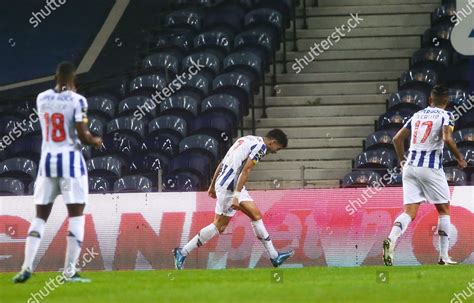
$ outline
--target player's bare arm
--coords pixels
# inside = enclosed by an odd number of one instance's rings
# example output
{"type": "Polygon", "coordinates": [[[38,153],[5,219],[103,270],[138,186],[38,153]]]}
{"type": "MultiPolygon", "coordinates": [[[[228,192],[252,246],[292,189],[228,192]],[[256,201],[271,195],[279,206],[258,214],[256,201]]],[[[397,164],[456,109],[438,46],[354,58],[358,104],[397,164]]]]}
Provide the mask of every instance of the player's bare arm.
{"type": "Polygon", "coordinates": [[[393,139],[393,142],[398,159],[400,166],[403,166],[403,164],[406,160],[405,153],[404,143],[406,140],[410,135],[410,130],[404,127],[397,133],[393,139]]]}
{"type": "Polygon", "coordinates": [[[215,183],[218,176],[222,168],[222,160],[217,167],[214,173],[213,177],[209,186],[208,193],[209,197],[216,199],[215,183]]]}
{"type": "Polygon", "coordinates": [[[448,146],[449,150],[452,152],[456,159],[460,168],[463,169],[467,166],[467,162],[465,160],[457,147],[452,135],[453,131],[452,132],[452,127],[448,126],[444,126],[443,129],[443,138],[444,144],[448,146]]]}
{"type": "Polygon", "coordinates": [[[82,143],[87,145],[91,145],[97,148],[100,148],[102,144],[102,138],[94,136],[91,134],[85,122],[76,122],[75,125],[76,130],[78,135],[78,137],[82,143]]]}
{"type": "Polygon", "coordinates": [[[241,191],[245,185],[249,177],[249,175],[251,171],[255,165],[255,163],[252,159],[248,158],[240,174],[235,188],[232,206],[232,208],[236,210],[240,210],[239,201],[239,195],[241,191]]]}

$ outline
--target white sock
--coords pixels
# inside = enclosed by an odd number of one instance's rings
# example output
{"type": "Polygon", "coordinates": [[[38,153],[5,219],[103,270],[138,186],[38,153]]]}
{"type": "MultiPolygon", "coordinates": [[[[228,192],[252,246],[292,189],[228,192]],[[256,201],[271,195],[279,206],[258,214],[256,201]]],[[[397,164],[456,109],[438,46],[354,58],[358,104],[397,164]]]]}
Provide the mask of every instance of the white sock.
{"type": "Polygon", "coordinates": [[[203,245],[210,240],[215,236],[219,234],[219,232],[216,226],[212,223],[202,229],[201,229],[199,233],[185,245],[181,251],[181,253],[185,256],[189,255],[190,252],[196,248],[197,248],[203,245]]]}
{"type": "Polygon", "coordinates": [[[41,239],[44,233],[45,225],[46,222],[42,219],[38,218],[34,218],[29,228],[25,246],[25,257],[24,262],[22,266],[22,270],[27,269],[31,271],[33,270],[33,262],[35,258],[40,245],[41,239]]]}
{"type": "Polygon", "coordinates": [[[438,221],[438,227],[439,243],[440,257],[444,258],[448,258],[449,241],[450,229],[451,222],[450,221],[450,216],[448,215],[440,215],[438,221]]]}
{"type": "Polygon", "coordinates": [[[67,249],[65,262],[64,269],[64,275],[67,277],[72,277],[76,272],[76,264],[80,255],[82,244],[84,237],[85,216],[83,214],[82,216],[70,217],[69,219],[69,223],[67,241],[67,249]]]}
{"type": "Polygon", "coordinates": [[[278,253],[274,247],[271,240],[269,235],[265,227],[262,219],[259,220],[251,222],[255,234],[257,238],[261,241],[269,255],[272,259],[276,258],[278,255],[278,253]]]}
{"type": "Polygon", "coordinates": [[[390,233],[389,237],[392,243],[396,243],[397,240],[406,230],[411,221],[411,217],[407,214],[406,213],[402,213],[395,219],[394,224],[390,233]]]}

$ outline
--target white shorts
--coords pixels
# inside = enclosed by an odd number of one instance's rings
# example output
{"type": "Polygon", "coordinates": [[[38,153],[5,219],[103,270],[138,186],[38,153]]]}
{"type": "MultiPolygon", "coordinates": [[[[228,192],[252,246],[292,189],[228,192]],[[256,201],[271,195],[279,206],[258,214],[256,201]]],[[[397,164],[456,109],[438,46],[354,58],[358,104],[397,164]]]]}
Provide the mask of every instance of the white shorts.
{"type": "MultiPolygon", "coordinates": [[[[233,197],[233,192],[226,189],[221,189],[223,188],[216,187],[216,192],[217,200],[215,209],[215,213],[219,215],[223,215],[229,217],[233,217],[237,211],[231,208],[233,197]]],[[[251,197],[245,187],[241,191],[240,197],[239,199],[239,203],[246,201],[255,201],[251,197]]]]}
{"type": "Polygon", "coordinates": [[[38,176],[35,182],[34,193],[34,200],[36,205],[46,205],[54,202],[54,201],[59,194],[62,194],[64,202],[67,204],[79,204],[86,203],[87,201],[89,191],[87,174],[79,177],[68,177],[54,178],[42,176],[38,176]]]}
{"type": "Polygon", "coordinates": [[[422,202],[427,202],[435,204],[441,204],[448,203],[450,199],[450,192],[447,180],[443,169],[438,169],[422,167],[417,167],[409,165],[405,165],[402,173],[403,186],[404,204],[412,204],[422,202]]]}

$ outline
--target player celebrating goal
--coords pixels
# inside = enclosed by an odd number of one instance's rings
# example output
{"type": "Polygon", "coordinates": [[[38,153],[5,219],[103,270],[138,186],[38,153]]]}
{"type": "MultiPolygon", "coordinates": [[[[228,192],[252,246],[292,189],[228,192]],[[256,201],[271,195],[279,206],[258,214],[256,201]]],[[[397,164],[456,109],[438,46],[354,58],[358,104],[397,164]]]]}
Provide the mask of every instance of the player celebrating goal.
{"type": "Polygon", "coordinates": [[[229,150],[219,165],[216,170],[208,191],[208,195],[213,198],[217,198],[214,222],[203,228],[202,230],[182,248],[175,248],[173,251],[176,269],[182,269],[186,258],[192,250],[201,246],[218,234],[223,232],[236,212],[240,210],[251,219],[251,223],[256,237],[261,241],[270,257],[270,259],[274,267],[278,267],[287,259],[293,255],[293,251],[278,253],[274,247],[262,220],[262,216],[255,203],[245,188],[249,175],[254,166],[268,153],[274,153],[287,146],[287,138],[284,132],[278,129],[272,129],[265,137],[251,136],[246,136],[237,140],[229,150]]]}
{"type": "Polygon", "coordinates": [[[431,93],[430,106],[423,110],[418,111],[404,126],[393,139],[396,152],[400,163],[405,163],[403,167],[403,182],[404,212],[396,218],[389,237],[383,241],[383,259],[386,266],[392,266],[394,258],[394,248],[397,240],[407,229],[410,222],[414,220],[421,202],[429,202],[434,204],[439,214],[438,224],[439,246],[440,255],[438,265],[453,265],[458,264],[448,256],[450,228],[450,212],[449,208],[450,192],[444,171],[442,167],[442,154],[445,143],[456,158],[461,169],[468,165],[457,148],[452,136],[454,125],[452,114],[445,110],[449,100],[447,87],[435,86],[431,93]],[[404,142],[410,135],[411,131],[411,143],[407,159],[404,154],[404,142]]]}
{"type": "Polygon", "coordinates": [[[88,182],[86,165],[80,149],[80,142],[98,147],[102,144],[102,138],[92,136],[87,127],[87,103],[84,97],[76,93],[75,80],[75,68],[72,63],[64,62],[58,65],[55,78],[56,82],[56,87],[39,94],[37,98],[37,106],[42,132],[42,140],[41,157],[34,192],[34,199],[36,206],[36,215],[29,228],[25,248],[25,257],[21,272],[14,277],[14,283],[22,283],[30,279],[33,268],[33,262],[43,236],[46,222],[52,209],[53,203],[60,191],[67,206],[69,218],[66,256],[63,276],[66,282],[88,282],[89,280],[80,277],[75,266],[80,254],[84,235],[85,218],[83,214],[83,210],[88,197],[88,182]]]}

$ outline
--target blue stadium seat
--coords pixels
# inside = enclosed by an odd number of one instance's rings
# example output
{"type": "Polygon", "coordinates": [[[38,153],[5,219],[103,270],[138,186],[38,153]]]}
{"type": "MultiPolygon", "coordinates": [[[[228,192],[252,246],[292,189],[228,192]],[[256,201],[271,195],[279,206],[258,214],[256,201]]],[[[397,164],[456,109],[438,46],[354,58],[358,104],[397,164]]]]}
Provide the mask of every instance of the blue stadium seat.
{"type": "Polygon", "coordinates": [[[376,150],[371,150],[365,151],[358,155],[356,159],[355,166],[357,168],[362,168],[383,169],[393,169],[397,164],[397,160],[395,152],[393,150],[385,149],[378,149],[376,150]]]}
{"type": "Polygon", "coordinates": [[[211,164],[211,165],[215,164],[219,158],[219,142],[214,138],[210,136],[206,135],[194,135],[185,138],[180,142],[179,147],[180,155],[187,154],[185,155],[198,154],[203,155],[207,157],[211,164]]]}
{"type": "Polygon", "coordinates": [[[179,146],[180,138],[179,136],[168,133],[163,134],[159,133],[151,136],[147,136],[145,140],[145,144],[148,152],[158,153],[163,155],[167,157],[172,157],[177,154],[179,150],[179,146]]]}
{"type": "Polygon", "coordinates": [[[184,119],[177,116],[171,115],[165,115],[154,119],[149,123],[148,128],[148,136],[152,136],[158,134],[164,134],[169,133],[181,139],[182,138],[186,137],[187,133],[187,124],[184,119]]]}
{"type": "Polygon", "coordinates": [[[201,113],[215,112],[227,117],[233,122],[233,125],[237,126],[239,123],[241,114],[240,111],[240,105],[239,100],[235,97],[231,95],[227,94],[214,94],[204,99],[201,103],[201,113]]]}
{"type": "Polygon", "coordinates": [[[163,187],[165,191],[172,192],[192,192],[197,191],[203,188],[201,184],[201,179],[197,176],[191,173],[182,172],[179,173],[167,175],[163,177],[163,187]]]}
{"type": "Polygon", "coordinates": [[[87,89],[86,95],[91,96],[101,96],[112,100],[116,104],[118,99],[122,99],[128,92],[127,82],[129,81],[128,76],[118,76],[108,79],[102,80],[99,84],[94,86],[87,89]]]}
{"type": "Polygon", "coordinates": [[[99,157],[93,158],[87,161],[87,165],[88,173],[90,177],[101,177],[105,178],[109,181],[117,179],[122,176],[122,162],[118,158],[110,156],[105,156],[103,157],[99,157]]]}
{"type": "Polygon", "coordinates": [[[185,8],[194,7],[201,8],[199,7],[207,8],[212,7],[220,3],[224,2],[224,0],[176,0],[176,5],[181,8],[185,8]]]}
{"type": "Polygon", "coordinates": [[[166,15],[164,23],[166,28],[182,29],[191,30],[195,33],[201,32],[202,26],[203,16],[198,10],[188,9],[184,9],[182,10],[174,11],[166,15]]]}
{"type": "Polygon", "coordinates": [[[197,52],[190,55],[183,59],[183,70],[189,70],[190,67],[195,65],[195,63],[200,63],[198,64],[205,66],[201,68],[200,73],[205,73],[212,77],[212,78],[221,72],[221,63],[219,58],[211,52],[201,51],[202,52],[197,52]]]}
{"type": "Polygon", "coordinates": [[[462,129],[454,132],[453,136],[455,141],[458,146],[469,146],[474,147],[474,128],[465,128],[467,129],[462,129]]]}
{"type": "Polygon", "coordinates": [[[364,143],[364,150],[370,150],[382,148],[393,148],[393,141],[392,143],[393,138],[396,134],[396,131],[392,130],[382,130],[371,134],[367,137],[364,143]]]}
{"type": "Polygon", "coordinates": [[[208,184],[208,180],[210,179],[211,171],[211,164],[208,157],[206,155],[195,153],[190,154],[188,153],[184,153],[178,155],[170,161],[168,170],[170,175],[181,173],[185,173],[192,174],[198,177],[200,181],[201,189],[204,189],[208,184]]]}
{"type": "Polygon", "coordinates": [[[152,184],[151,180],[146,177],[138,175],[134,175],[132,176],[125,176],[115,181],[114,186],[114,192],[118,193],[123,192],[152,192],[152,184]]]}
{"type": "Polygon", "coordinates": [[[407,90],[402,90],[398,92],[391,95],[388,100],[388,110],[399,110],[404,108],[409,109],[413,109],[418,110],[426,108],[428,105],[428,100],[426,95],[421,91],[413,90],[405,89],[407,90]]]}
{"type": "Polygon", "coordinates": [[[218,76],[214,79],[213,84],[213,89],[212,94],[227,94],[231,95],[237,99],[241,107],[241,112],[245,115],[249,115],[249,108],[250,104],[253,104],[253,97],[251,79],[246,76],[242,74],[234,73],[226,73],[218,76]]]}
{"type": "Polygon", "coordinates": [[[107,124],[107,134],[114,136],[114,138],[121,136],[133,137],[139,140],[143,139],[145,135],[145,123],[139,120],[132,117],[122,117],[114,119],[107,124]]]}
{"type": "Polygon", "coordinates": [[[468,100],[468,94],[464,90],[456,88],[449,88],[449,99],[450,105],[454,106],[458,106],[463,104],[467,102],[468,100]]]}
{"type": "Polygon", "coordinates": [[[208,95],[210,86],[212,82],[212,77],[204,73],[199,73],[194,75],[190,74],[184,79],[185,85],[184,83],[181,87],[173,96],[188,96],[200,101],[208,95]]]}
{"type": "Polygon", "coordinates": [[[38,163],[40,159],[42,140],[41,134],[34,136],[22,136],[15,140],[11,145],[6,148],[6,155],[8,158],[19,157],[27,158],[32,160],[38,163]]]}
{"type": "Polygon", "coordinates": [[[168,98],[161,102],[161,111],[162,115],[171,115],[179,117],[185,120],[188,126],[192,121],[196,117],[198,113],[199,103],[198,99],[191,96],[179,95],[175,95],[168,98]]]}
{"type": "Polygon", "coordinates": [[[102,177],[89,177],[89,189],[90,193],[104,193],[102,194],[108,193],[112,191],[112,188],[109,182],[106,178],[102,177]]]}
{"type": "Polygon", "coordinates": [[[444,48],[449,49],[453,49],[450,38],[451,36],[451,32],[455,24],[439,24],[441,25],[434,26],[429,29],[425,30],[422,40],[422,45],[425,47],[429,47],[435,45],[444,48]]]}
{"type": "Polygon", "coordinates": [[[474,127],[474,108],[471,108],[471,110],[467,111],[460,109],[459,112],[461,115],[461,116],[458,123],[459,127],[457,128],[462,129],[467,128],[474,127]]]}
{"type": "Polygon", "coordinates": [[[107,97],[101,96],[92,96],[87,98],[88,108],[88,115],[96,116],[100,116],[104,121],[109,121],[115,117],[116,100],[107,97]]]}
{"type": "Polygon", "coordinates": [[[400,89],[413,89],[422,91],[428,96],[430,95],[432,87],[433,87],[438,83],[439,79],[438,74],[434,71],[430,69],[422,68],[413,68],[406,72],[402,73],[400,81],[400,89]]]}
{"type": "Polygon", "coordinates": [[[419,50],[415,52],[411,59],[411,68],[424,68],[434,70],[438,75],[446,72],[448,66],[451,62],[451,54],[449,50],[439,47],[427,47],[419,50]]]}
{"type": "Polygon", "coordinates": [[[216,139],[220,144],[222,152],[223,151],[228,149],[232,143],[232,137],[237,136],[237,127],[233,120],[226,116],[218,112],[208,112],[200,115],[193,121],[192,126],[192,134],[203,134],[208,135],[216,139]]]}
{"type": "Polygon", "coordinates": [[[457,162],[456,159],[450,150],[446,147],[445,147],[443,151],[443,155],[442,162],[444,167],[446,167],[457,166],[457,162]]]}
{"type": "Polygon", "coordinates": [[[214,30],[218,30],[235,34],[242,31],[243,27],[243,20],[245,16],[246,10],[241,5],[227,1],[219,5],[208,10],[206,17],[203,21],[203,29],[207,31],[214,30]]]}
{"type": "Polygon", "coordinates": [[[285,28],[284,21],[283,17],[281,13],[274,9],[266,8],[260,8],[250,11],[245,17],[245,26],[247,30],[252,29],[259,29],[271,33],[274,40],[275,38],[278,44],[282,41],[281,37],[283,37],[283,42],[285,39],[285,28]]]}
{"type": "Polygon", "coordinates": [[[227,56],[224,60],[224,72],[231,72],[243,74],[251,79],[254,93],[258,93],[261,84],[265,85],[265,75],[263,63],[259,56],[258,57],[255,53],[242,51],[242,52],[233,53],[227,56]]]}
{"type": "Polygon", "coordinates": [[[451,4],[444,4],[438,7],[433,11],[431,16],[432,24],[434,26],[442,24],[450,23],[453,16],[455,16],[456,8],[455,4],[453,3],[449,3],[451,4]]]}
{"type": "Polygon", "coordinates": [[[363,187],[372,186],[376,183],[380,183],[381,177],[379,174],[373,171],[363,170],[358,170],[349,173],[343,177],[341,186],[344,187],[363,187]]]}
{"type": "Polygon", "coordinates": [[[413,115],[416,111],[417,110],[413,110],[403,109],[404,110],[396,111],[390,111],[384,114],[379,117],[377,126],[377,130],[381,130],[388,129],[397,130],[401,128],[413,115]]]}
{"type": "Polygon", "coordinates": [[[11,158],[0,162],[0,177],[10,177],[19,179],[25,182],[29,182],[36,179],[38,168],[37,164],[32,160],[24,158],[19,157],[15,158],[11,158]]]}
{"type": "Polygon", "coordinates": [[[163,75],[157,74],[153,74],[149,75],[145,75],[139,76],[133,79],[130,83],[130,95],[146,95],[150,96],[156,93],[162,91],[166,86],[167,88],[167,83],[166,79],[163,75]]]}
{"type": "Polygon", "coordinates": [[[202,33],[198,35],[194,38],[194,49],[197,51],[205,51],[210,52],[219,58],[219,60],[223,60],[226,55],[231,51],[233,47],[234,37],[232,33],[227,32],[223,31],[216,30],[214,31],[209,31],[202,33]]]}
{"type": "Polygon", "coordinates": [[[184,32],[177,30],[167,30],[156,33],[156,37],[152,38],[149,46],[151,52],[168,51],[172,51],[179,54],[183,57],[187,53],[189,52],[192,47],[192,36],[184,32]]]}
{"type": "Polygon", "coordinates": [[[104,125],[102,121],[93,117],[89,117],[88,123],[88,127],[90,131],[93,135],[102,137],[104,133],[104,125]]]}
{"type": "Polygon", "coordinates": [[[143,175],[155,182],[152,182],[156,185],[157,176],[160,169],[165,175],[168,169],[169,159],[161,154],[155,153],[151,153],[146,155],[138,155],[132,158],[128,164],[128,168],[127,170],[129,174],[136,175],[136,174],[143,175]]]}
{"type": "Polygon", "coordinates": [[[180,72],[181,62],[181,57],[165,52],[160,53],[155,53],[147,56],[142,62],[142,67],[146,73],[155,73],[162,74],[165,78],[167,82],[171,82],[176,76],[180,72]]]}
{"type": "Polygon", "coordinates": [[[467,181],[467,177],[466,173],[461,170],[457,168],[451,167],[445,167],[444,170],[447,180],[449,185],[455,186],[466,185],[467,181]]]}
{"type": "Polygon", "coordinates": [[[21,180],[13,178],[3,177],[1,178],[0,179],[0,196],[7,195],[24,195],[25,193],[25,185],[21,180]]]}
{"type": "Polygon", "coordinates": [[[119,116],[135,116],[134,113],[139,112],[144,115],[147,119],[153,119],[156,115],[159,110],[156,103],[149,97],[140,95],[135,96],[131,96],[126,98],[119,103],[118,108],[118,112],[119,116]]]}

